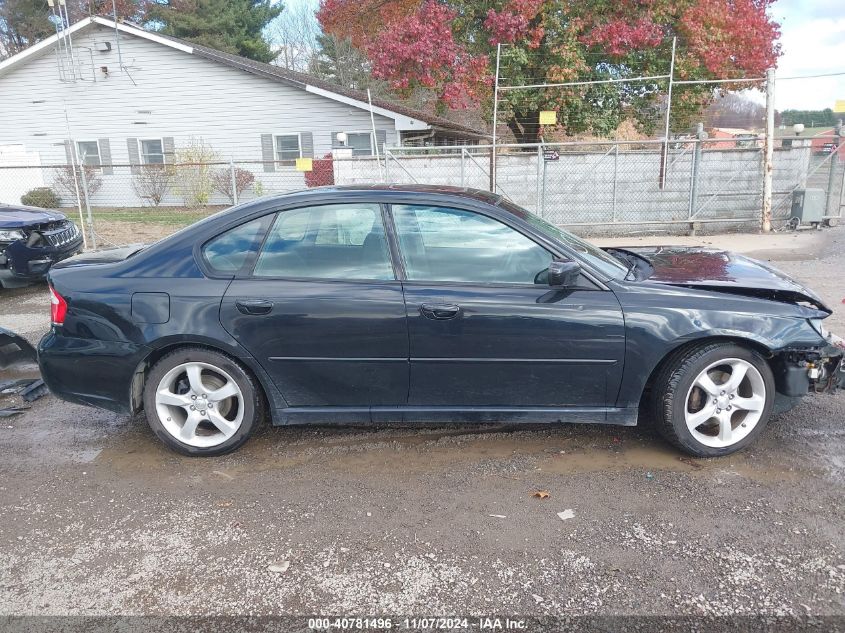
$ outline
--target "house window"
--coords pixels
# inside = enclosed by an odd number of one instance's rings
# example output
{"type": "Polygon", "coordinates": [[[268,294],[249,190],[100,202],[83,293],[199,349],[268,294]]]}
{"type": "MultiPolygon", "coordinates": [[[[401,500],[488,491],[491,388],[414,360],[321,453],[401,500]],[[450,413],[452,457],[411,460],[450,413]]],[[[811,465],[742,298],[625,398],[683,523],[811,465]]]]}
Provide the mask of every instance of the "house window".
{"type": "Polygon", "coordinates": [[[281,161],[291,161],[302,157],[301,152],[300,138],[299,134],[293,134],[289,135],[279,135],[275,136],[276,160],[281,161]]]}
{"type": "Polygon", "coordinates": [[[77,149],[80,162],[85,165],[95,167],[101,167],[101,161],[98,142],[96,141],[77,141],[77,149]]]}
{"type": "Polygon", "coordinates": [[[351,133],[347,133],[347,147],[351,148],[354,156],[372,156],[374,153],[372,143],[372,134],[369,132],[355,132],[351,133]]]}
{"type": "Polygon", "coordinates": [[[163,143],[161,139],[143,139],[139,141],[140,148],[141,162],[144,164],[161,164],[165,163],[163,147],[163,143]]]}

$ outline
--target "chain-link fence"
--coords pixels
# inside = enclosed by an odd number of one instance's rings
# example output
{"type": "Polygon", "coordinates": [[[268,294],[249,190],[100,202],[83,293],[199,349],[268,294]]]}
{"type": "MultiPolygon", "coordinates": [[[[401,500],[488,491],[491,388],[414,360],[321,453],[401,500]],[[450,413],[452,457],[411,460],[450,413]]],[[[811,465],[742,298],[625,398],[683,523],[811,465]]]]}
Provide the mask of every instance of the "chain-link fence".
{"type": "Polygon", "coordinates": [[[87,247],[96,247],[156,239],[219,209],[266,195],[299,190],[319,183],[319,176],[326,168],[315,160],[316,169],[310,172],[297,171],[294,161],[265,162],[252,160],[244,161],[136,165],[120,164],[96,165],[40,165],[0,166],[0,203],[28,205],[62,210],[84,226],[87,247]]]}
{"type": "MultiPolygon", "coordinates": [[[[656,230],[723,230],[729,228],[757,228],[761,225],[762,191],[764,162],[762,137],[728,141],[700,135],[672,141],[664,158],[663,141],[600,141],[496,146],[497,192],[556,224],[573,227],[582,232],[656,230]]],[[[800,214],[792,205],[808,189],[816,192],[811,202],[822,200],[821,219],[841,218],[844,206],[842,181],[845,176],[845,158],[831,136],[810,139],[777,138],[773,155],[773,222],[777,228],[800,214]]],[[[382,170],[388,182],[449,185],[489,189],[491,182],[491,146],[396,148],[388,149],[381,165],[373,158],[335,162],[335,180],[340,183],[364,183],[377,181],[382,170]]]]}
{"type": "MultiPolygon", "coordinates": [[[[761,223],[764,160],[761,137],[729,141],[700,134],[673,140],[665,154],[662,141],[599,141],[497,146],[497,192],[554,223],[582,233],[757,229],[761,223]]],[[[377,182],[445,185],[489,189],[491,184],[491,145],[387,148],[384,156],[313,160],[310,171],[298,171],[294,162],[241,161],[147,165],[87,165],[83,168],[61,165],[0,167],[0,202],[64,209],[85,226],[89,247],[156,239],[226,206],[263,196],[331,184],[367,184],[377,182]]],[[[774,228],[842,217],[845,206],[845,153],[838,137],[824,136],[809,138],[790,136],[774,139],[772,215],[774,228]]]]}

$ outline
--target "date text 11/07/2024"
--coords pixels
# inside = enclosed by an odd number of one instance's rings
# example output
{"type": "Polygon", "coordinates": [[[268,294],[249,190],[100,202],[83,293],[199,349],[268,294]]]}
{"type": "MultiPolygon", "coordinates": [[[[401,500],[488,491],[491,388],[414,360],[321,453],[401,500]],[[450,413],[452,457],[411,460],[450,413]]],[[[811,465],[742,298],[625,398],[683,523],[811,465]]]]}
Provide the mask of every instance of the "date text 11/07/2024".
{"type": "Polygon", "coordinates": [[[340,630],[427,630],[471,630],[488,631],[505,630],[522,631],[527,630],[528,623],[522,619],[513,619],[505,617],[439,617],[407,617],[401,618],[379,617],[321,617],[308,619],[308,628],[315,631],[340,630]]]}

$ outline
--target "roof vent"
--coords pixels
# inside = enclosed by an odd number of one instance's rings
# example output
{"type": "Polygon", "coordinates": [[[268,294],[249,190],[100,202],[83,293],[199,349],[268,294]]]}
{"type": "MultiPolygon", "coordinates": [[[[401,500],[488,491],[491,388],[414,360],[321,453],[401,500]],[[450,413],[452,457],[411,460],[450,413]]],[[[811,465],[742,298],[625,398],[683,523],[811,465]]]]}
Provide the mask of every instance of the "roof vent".
{"type": "Polygon", "coordinates": [[[112,48],[112,44],[108,41],[100,41],[96,43],[96,50],[100,52],[110,52],[112,48]]]}

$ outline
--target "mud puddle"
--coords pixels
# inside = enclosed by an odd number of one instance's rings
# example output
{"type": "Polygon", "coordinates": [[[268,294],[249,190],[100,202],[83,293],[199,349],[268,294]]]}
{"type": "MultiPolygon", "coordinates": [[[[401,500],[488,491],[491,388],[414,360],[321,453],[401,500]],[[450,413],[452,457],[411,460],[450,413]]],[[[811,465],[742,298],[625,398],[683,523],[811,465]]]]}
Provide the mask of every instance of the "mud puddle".
{"type": "Polygon", "coordinates": [[[149,432],[143,420],[134,420],[120,440],[109,442],[97,456],[94,462],[122,476],[147,478],[147,474],[155,473],[156,478],[189,478],[192,482],[250,481],[258,475],[284,471],[302,471],[316,467],[339,475],[370,476],[417,476],[470,468],[483,464],[499,464],[490,474],[506,469],[511,477],[538,471],[556,475],[573,476],[577,474],[632,471],[654,476],[669,472],[714,479],[739,477],[762,482],[786,481],[814,475],[814,471],[794,468],[745,453],[725,458],[697,459],[684,455],[656,438],[644,437],[635,430],[569,426],[514,429],[502,426],[377,429],[292,427],[263,430],[236,453],[218,458],[203,459],[183,457],[168,450],[149,432]]]}

